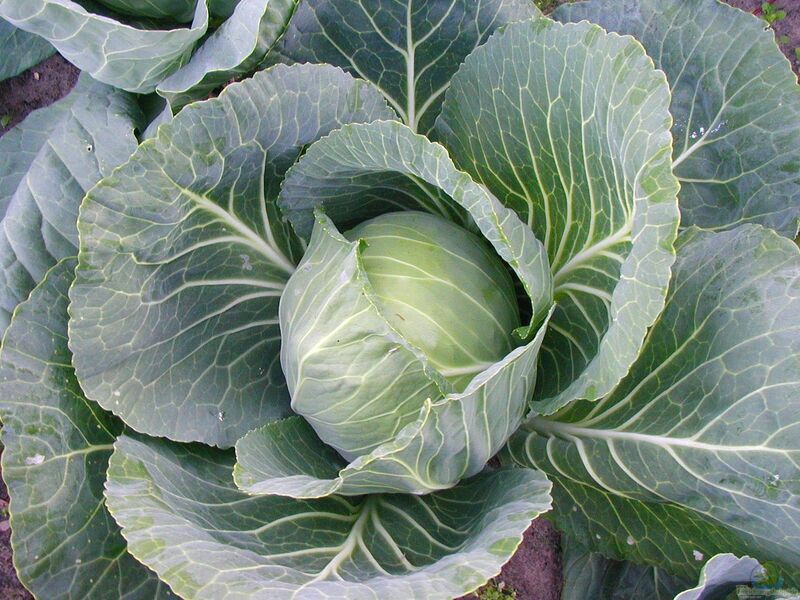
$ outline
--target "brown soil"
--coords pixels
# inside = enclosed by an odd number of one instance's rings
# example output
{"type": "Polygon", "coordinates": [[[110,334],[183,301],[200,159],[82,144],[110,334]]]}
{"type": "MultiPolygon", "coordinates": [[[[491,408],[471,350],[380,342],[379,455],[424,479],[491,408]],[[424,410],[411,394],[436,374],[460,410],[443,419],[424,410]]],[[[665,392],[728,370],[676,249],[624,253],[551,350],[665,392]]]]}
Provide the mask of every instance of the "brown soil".
{"type": "MultiPolygon", "coordinates": [[[[562,574],[560,535],[547,520],[539,519],[529,528],[519,549],[492,584],[508,590],[515,590],[517,600],[558,600],[561,594],[562,574]]],[[[64,96],[77,81],[79,71],[60,56],[56,55],[19,76],[0,83],[0,119],[9,114],[10,120],[5,128],[0,122],[0,136],[20,121],[31,111],[49,104],[64,96]]],[[[11,561],[10,538],[7,516],[7,496],[4,484],[0,481],[0,600],[32,600],[31,596],[18,581],[11,561]]],[[[788,36],[788,41],[780,45],[796,72],[800,69],[800,59],[794,50],[800,46],[800,0],[772,0],[775,6],[787,12],[787,17],[774,25],[777,36],[788,36]]],[[[726,0],[729,4],[758,15],[761,10],[761,0],[726,0]]],[[[540,0],[549,9],[569,0],[540,0]]],[[[480,596],[472,594],[463,600],[475,600],[480,596]]]]}
{"type": "MultiPolygon", "coordinates": [[[[786,18],[773,24],[776,35],[782,43],[780,45],[781,49],[790,61],[795,72],[800,74],[800,57],[795,50],[800,47],[800,0],[772,0],[771,3],[778,9],[786,11],[786,18]]],[[[728,4],[760,16],[762,12],[762,0],[725,0],[728,4]]]]}
{"type": "Polygon", "coordinates": [[[75,84],[80,71],[59,55],[55,55],[16,77],[0,82],[0,136],[13,126],[20,122],[33,110],[49,105],[67,94],[75,84]]]}
{"type": "MultiPolygon", "coordinates": [[[[530,528],[526,531],[522,543],[514,556],[503,568],[501,572],[489,585],[508,592],[515,591],[517,600],[560,600],[562,585],[562,567],[560,541],[560,534],[549,521],[541,518],[533,522],[530,528]]],[[[463,597],[459,600],[478,600],[482,594],[480,589],[478,593],[463,597]]]]}
{"type": "Polygon", "coordinates": [[[0,599],[5,600],[32,600],[32,596],[28,592],[19,582],[12,561],[12,556],[10,544],[10,532],[8,517],[8,495],[4,482],[0,478],[0,599]]]}

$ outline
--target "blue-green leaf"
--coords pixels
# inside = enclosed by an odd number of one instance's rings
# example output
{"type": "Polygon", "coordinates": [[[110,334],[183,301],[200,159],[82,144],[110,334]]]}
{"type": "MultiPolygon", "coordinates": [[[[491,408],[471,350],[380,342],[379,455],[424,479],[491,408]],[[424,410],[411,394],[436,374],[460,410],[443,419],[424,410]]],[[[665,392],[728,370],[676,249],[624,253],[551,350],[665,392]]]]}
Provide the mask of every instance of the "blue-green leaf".
{"type": "Polygon", "coordinates": [[[728,229],[742,223],[760,223],[794,239],[800,225],[800,147],[800,87],[788,61],[777,47],[772,30],[762,20],[716,0],[594,0],[560,6],[553,15],[558,20],[576,22],[586,18],[610,31],[636,36],[668,79],[672,90],[671,111],[674,117],[674,169],[681,184],[680,199],[682,227],[694,225],[717,230],[728,229]]]}
{"type": "Polygon", "coordinates": [[[288,397],[279,362],[278,302],[287,279],[303,250],[274,204],[284,174],[308,144],[345,123],[370,120],[391,115],[382,98],[366,84],[330,66],[314,65],[279,66],[229,87],[218,98],[184,108],[173,120],[159,127],[156,137],[144,142],[129,161],[92,190],[82,205],[80,219],[81,250],[72,297],[71,341],[76,370],[87,395],[122,418],[136,430],[182,441],[198,441],[229,447],[249,429],[288,415],[288,397]]]}
{"type": "Polygon", "coordinates": [[[404,122],[415,131],[429,132],[439,111],[450,80],[466,56],[504,25],[540,14],[532,2],[524,0],[354,0],[304,0],[290,24],[288,30],[276,49],[276,55],[290,62],[316,62],[333,64],[375,84],[404,122]]]}
{"type": "Polygon", "coordinates": [[[67,347],[67,291],[72,280],[76,260],[68,258],[58,263],[17,309],[5,336],[0,358],[0,418],[2,422],[2,472],[9,491],[14,560],[21,581],[40,599],[89,600],[165,600],[175,598],[166,585],[131,556],[116,524],[104,506],[103,489],[106,469],[115,438],[123,429],[123,424],[83,396],[70,363],[70,353],[67,347]]]}
{"type": "Polygon", "coordinates": [[[531,519],[549,508],[549,481],[533,470],[513,469],[482,474],[451,489],[422,497],[408,494],[374,495],[358,498],[335,496],[313,500],[300,500],[271,496],[249,497],[237,489],[232,480],[233,454],[196,445],[184,446],[150,438],[143,438],[119,437],[110,465],[106,495],[109,509],[121,525],[131,553],[158,573],[180,596],[187,599],[236,598],[287,600],[294,598],[323,598],[343,600],[451,599],[472,591],[497,572],[518,546],[531,519]]]}

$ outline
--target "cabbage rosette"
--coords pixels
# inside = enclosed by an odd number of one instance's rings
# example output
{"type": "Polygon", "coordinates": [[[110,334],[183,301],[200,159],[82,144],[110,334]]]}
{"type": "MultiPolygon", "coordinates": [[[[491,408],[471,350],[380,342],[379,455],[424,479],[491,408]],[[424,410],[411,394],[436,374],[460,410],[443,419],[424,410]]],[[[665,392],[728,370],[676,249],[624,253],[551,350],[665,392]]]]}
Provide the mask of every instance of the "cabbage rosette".
{"type": "Polygon", "coordinates": [[[551,302],[551,277],[543,247],[516,215],[452,165],[444,149],[396,122],[387,121],[364,126],[348,125],[313,147],[288,175],[282,190],[282,207],[302,235],[307,228],[305,205],[314,206],[303,185],[306,171],[329,152],[327,146],[345,139],[359,145],[389,144],[393,150],[379,156],[371,165],[361,161],[362,155],[338,156],[370,176],[394,181],[395,193],[382,199],[377,193],[372,202],[347,204],[346,195],[324,205],[328,213],[316,212],[309,247],[281,297],[280,318],[282,342],[281,357],[293,408],[307,423],[276,422],[248,434],[238,444],[237,480],[244,490],[304,497],[332,493],[427,492],[448,487],[479,472],[521,423],[535,384],[537,357],[546,328],[533,326],[547,320],[551,302]],[[531,324],[519,328],[514,285],[491,248],[507,260],[531,300],[531,324]],[[297,438],[282,431],[284,427],[302,428],[309,437],[313,427],[320,439],[351,461],[348,466],[315,440],[301,447],[292,442],[297,438]],[[344,223],[363,223],[344,238],[328,215],[348,215],[344,223]],[[446,215],[476,228],[491,245],[445,219],[446,215]],[[296,468],[300,461],[312,458],[326,470],[296,468]],[[398,192],[406,212],[395,213],[398,192]],[[512,338],[531,338],[516,348],[512,338]],[[364,223],[360,217],[383,214],[364,223]],[[477,295],[458,288],[459,281],[477,295]]]}

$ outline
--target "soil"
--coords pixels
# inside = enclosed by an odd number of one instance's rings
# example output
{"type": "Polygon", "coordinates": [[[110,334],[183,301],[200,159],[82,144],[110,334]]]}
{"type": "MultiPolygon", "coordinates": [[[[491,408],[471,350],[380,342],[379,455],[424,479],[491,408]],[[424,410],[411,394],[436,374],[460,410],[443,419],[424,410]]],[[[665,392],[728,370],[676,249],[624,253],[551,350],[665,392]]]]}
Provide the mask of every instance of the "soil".
{"type": "Polygon", "coordinates": [[[32,600],[32,596],[28,592],[19,582],[13,564],[10,543],[10,537],[11,533],[8,518],[8,495],[4,482],[0,478],[0,600],[32,600]]]}
{"type": "MultiPolygon", "coordinates": [[[[529,528],[518,551],[490,584],[498,589],[516,592],[516,600],[558,600],[561,594],[562,574],[560,535],[548,521],[539,518],[529,528]]],[[[80,71],[56,54],[17,77],[0,82],[0,136],[22,120],[31,111],[49,104],[64,96],[75,85],[80,71]],[[2,125],[7,117],[8,123],[2,125]]],[[[8,498],[4,484],[0,479],[0,600],[33,600],[31,596],[18,581],[11,559],[10,534],[7,517],[8,498]]],[[[800,45],[800,0],[772,0],[775,7],[786,11],[787,17],[773,25],[777,36],[786,36],[781,46],[796,72],[800,71],[800,57],[795,51],[800,45]]],[[[729,4],[757,15],[761,14],[761,0],[726,0],[729,4]]],[[[536,0],[548,11],[567,0],[536,0]]],[[[465,596],[463,600],[478,600],[479,594],[465,596]]]]}
{"type": "MultiPolygon", "coordinates": [[[[522,543],[513,557],[503,568],[500,574],[491,581],[487,587],[494,587],[499,590],[516,593],[516,600],[560,600],[562,585],[562,570],[560,534],[548,520],[541,518],[533,522],[530,528],[526,531],[522,543]]],[[[464,597],[458,600],[479,600],[481,596],[481,589],[475,594],[464,597]]]]}
{"type": "Polygon", "coordinates": [[[79,70],[60,56],[55,55],[16,77],[0,82],[0,136],[13,126],[20,122],[33,110],[49,105],[67,94],[75,84],[79,74],[79,70]]]}

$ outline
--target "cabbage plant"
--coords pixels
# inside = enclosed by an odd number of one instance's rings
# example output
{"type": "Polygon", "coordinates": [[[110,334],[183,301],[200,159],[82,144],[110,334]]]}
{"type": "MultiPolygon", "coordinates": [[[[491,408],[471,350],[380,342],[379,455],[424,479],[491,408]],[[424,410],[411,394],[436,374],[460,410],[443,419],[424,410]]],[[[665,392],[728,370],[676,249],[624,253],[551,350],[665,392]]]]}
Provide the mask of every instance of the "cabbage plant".
{"type": "Polygon", "coordinates": [[[97,0],[1,0],[0,18],[4,19],[0,34],[11,25],[20,28],[13,32],[16,43],[5,50],[13,52],[9,66],[21,63],[8,77],[38,62],[26,55],[45,56],[54,47],[67,59],[98,81],[132,92],[143,94],[156,91],[176,110],[192,100],[205,97],[216,88],[234,78],[248,74],[258,67],[284,30],[297,5],[297,0],[97,0]],[[20,58],[18,47],[26,51],[20,58]]]}
{"type": "MultiPolygon", "coordinates": [[[[795,242],[800,218],[800,89],[788,63],[758,19],[713,0],[595,0],[562,6],[548,19],[526,0],[302,0],[260,64],[268,68],[151,126],[135,96],[84,76],[72,96],[32,116],[0,141],[4,335],[0,358],[0,414],[16,564],[22,581],[38,598],[359,599],[455,598],[481,587],[512,556],[531,520],[545,514],[562,532],[566,552],[565,597],[696,598],[771,572],[784,586],[800,585],[800,252],[795,242]]],[[[36,0],[44,6],[76,9],[69,0],[36,0]]],[[[0,0],[0,16],[29,5],[0,0]]]]}

